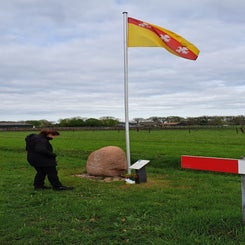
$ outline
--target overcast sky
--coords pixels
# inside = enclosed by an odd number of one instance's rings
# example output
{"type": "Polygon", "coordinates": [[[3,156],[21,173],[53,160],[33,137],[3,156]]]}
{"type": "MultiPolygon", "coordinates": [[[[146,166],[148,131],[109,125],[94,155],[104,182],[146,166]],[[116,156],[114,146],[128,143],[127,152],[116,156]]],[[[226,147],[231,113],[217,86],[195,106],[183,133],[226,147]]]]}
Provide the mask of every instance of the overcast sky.
{"type": "Polygon", "coordinates": [[[129,92],[129,118],[148,118],[152,116],[176,116],[187,117],[208,115],[212,116],[231,115],[245,115],[245,0],[173,0],[169,1],[157,0],[46,0],[0,0],[0,121],[15,120],[32,120],[46,119],[52,121],[79,116],[87,118],[92,117],[97,118],[109,116],[124,120],[124,67],[123,44],[123,11],[128,11],[128,16],[154,24],[170,30],[182,36],[200,49],[200,54],[196,61],[184,59],[173,55],[162,48],[128,48],[128,55],[129,78],[128,82],[129,92]]]}

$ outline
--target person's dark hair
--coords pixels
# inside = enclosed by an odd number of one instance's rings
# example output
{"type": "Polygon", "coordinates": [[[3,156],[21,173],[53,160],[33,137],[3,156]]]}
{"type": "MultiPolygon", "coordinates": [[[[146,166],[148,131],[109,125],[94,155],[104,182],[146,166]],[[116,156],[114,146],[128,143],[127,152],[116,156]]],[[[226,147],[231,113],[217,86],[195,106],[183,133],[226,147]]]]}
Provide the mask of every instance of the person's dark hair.
{"type": "Polygon", "coordinates": [[[53,129],[42,129],[40,133],[41,134],[47,136],[49,134],[56,136],[60,135],[61,134],[57,131],[53,129]]]}

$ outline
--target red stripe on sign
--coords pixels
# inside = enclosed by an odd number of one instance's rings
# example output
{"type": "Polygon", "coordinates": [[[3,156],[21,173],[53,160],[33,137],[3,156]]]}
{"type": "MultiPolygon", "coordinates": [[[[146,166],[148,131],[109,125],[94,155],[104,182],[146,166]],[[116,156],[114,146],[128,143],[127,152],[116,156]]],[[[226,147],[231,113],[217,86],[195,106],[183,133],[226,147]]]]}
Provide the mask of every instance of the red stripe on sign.
{"type": "Polygon", "coordinates": [[[201,157],[195,156],[181,156],[181,167],[184,168],[199,170],[203,170],[220,172],[233,173],[238,174],[238,159],[220,158],[201,157]]]}

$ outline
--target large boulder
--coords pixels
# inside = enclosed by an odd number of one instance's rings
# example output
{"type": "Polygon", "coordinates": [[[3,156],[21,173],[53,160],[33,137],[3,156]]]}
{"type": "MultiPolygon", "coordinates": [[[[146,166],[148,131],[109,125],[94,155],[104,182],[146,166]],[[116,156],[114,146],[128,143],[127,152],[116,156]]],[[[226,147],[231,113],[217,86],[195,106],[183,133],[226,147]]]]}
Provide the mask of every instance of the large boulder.
{"type": "Polygon", "coordinates": [[[88,174],[95,176],[119,176],[123,174],[125,174],[125,172],[127,168],[127,163],[126,156],[124,152],[121,148],[114,146],[108,146],[99,149],[95,151],[90,154],[87,160],[86,169],[88,174]]]}

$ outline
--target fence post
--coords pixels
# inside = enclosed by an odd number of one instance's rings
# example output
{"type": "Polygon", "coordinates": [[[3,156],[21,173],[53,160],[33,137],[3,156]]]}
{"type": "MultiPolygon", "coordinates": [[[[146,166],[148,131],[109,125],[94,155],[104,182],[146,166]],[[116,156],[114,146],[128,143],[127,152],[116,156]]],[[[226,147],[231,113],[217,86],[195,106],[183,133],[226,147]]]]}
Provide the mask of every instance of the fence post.
{"type": "Polygon", "coordinates": [[[242,199],[242,217],[244,223],[245,221],[245,175],[242,174],[241,177],[241,183],[242,199]]]}

